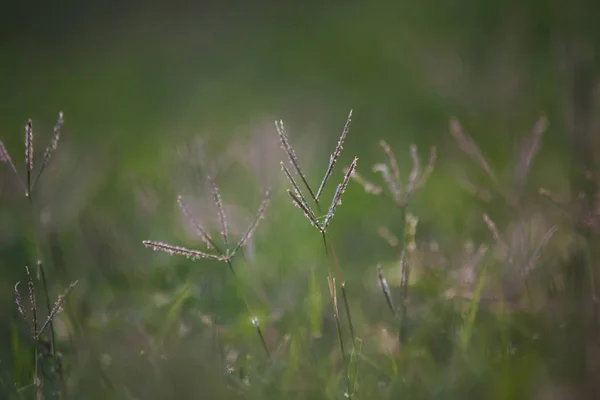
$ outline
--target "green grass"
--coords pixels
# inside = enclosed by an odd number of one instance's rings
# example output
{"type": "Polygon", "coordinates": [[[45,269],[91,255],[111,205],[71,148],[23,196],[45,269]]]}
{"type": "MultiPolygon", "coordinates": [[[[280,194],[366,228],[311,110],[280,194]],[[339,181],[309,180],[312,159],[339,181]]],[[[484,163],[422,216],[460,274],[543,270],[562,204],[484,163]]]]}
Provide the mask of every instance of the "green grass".
{"type": "MultiPolygon", "coordinates": [[[[418,205],[436,202],[426,197],[445,195],[426,190],[429,178],[437,185],[434,148],[426,165],[420,159],[416,147],[395,154],[409,154],[410,162],[399,161],[389,145],[381,141],[383,162],[371,170],[370,161],[353,159],[341,147],[354,136],[349,119],[324,173],[314,166],[326,164],[293,149],[289,140],[296,137],[277,125],[284,150],[273,159],[290,160],[256,213],[264,188],[246,184],[254,171],[234,165],[223,171],[203,171],[197,192],[177,180],[161,187],[139,181],[135,201],[115,205],[120,209],[85,207],[68,227],[52,231],[40,224],[23,233],[15,253],[36,243],[36,251],[23,259],[23,266],[44,259],[39,280],[38,298],[54,298],[67,289],[70,295],[59,302],[66,309],[57,315],[49,303],[37,319],[41,327],[49,314],[44,335],[31,335],[16,306],[6,317],[13,336],[0,353],[0,383],[5,398],[150,398],[397,399],[496,399],[549,398],[559,392],[571,399],[591,391],[598,355],[596,328],[594,246],[598,239],[592,228],[584,233],[571,204],[551,196],[525,196],[539,189],[527,178],[544,134],[536,130],[520,150],[515,172],[518,186],[497,172],[455,120],[450,127],[458,145],[473,162],[494,199],[464,214],[477,222],[472,238],[435,237],[437,217],[418,205]],[[215,184],[203,185],[207,172],[220,174],[216,180],[225,190],[222,198],[215,184]],[[136,223],[124,230],[120,213],[128,213],[136,223]],[[182,189],[191,194],[186,205],[172,193],[182,189]],[[382,225],[389,229],[386,239],[376,233],[382,225]],[[143,242],[147,237],[175,244],[143,242]],[[494,221],[486,215],[504,215],[494,221]]],[[[15,206],[15,211],[44,217],[44,198],[29,197],[28,212],[15,206]]],[[[50,184],[56,172],[44,162],[50,184]]]]}

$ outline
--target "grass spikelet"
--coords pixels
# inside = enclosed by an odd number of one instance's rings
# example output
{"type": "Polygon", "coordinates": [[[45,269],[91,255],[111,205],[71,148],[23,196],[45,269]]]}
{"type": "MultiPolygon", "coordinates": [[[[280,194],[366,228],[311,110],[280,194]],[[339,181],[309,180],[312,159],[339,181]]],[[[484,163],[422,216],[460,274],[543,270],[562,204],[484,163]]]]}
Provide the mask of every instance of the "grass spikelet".
{"type": "Polygon", "coordinates": [[[221,235],[224,241],[226,247],[228,247],[229,243],[228,225],[221,197],[218,188],[216,184],[212,178],[208,177],[211,187],[212,194],[217,208],[218,217],[221,227],[221,235]]]}
{"type": "Polygon", "coordinates": [[[413,163],[413,168],[410,173],[409,180],[407,188],[407,193],[411,194],[418,184],[418,180],[421,174],[420,159],[418,153],[417,146],[413,144],[410,147],[410,153],[413,163]]]}
{"type": "Polygon", "coordinates": [[[285,128],[282,120],[275,122],[276,127],[279,135],[282,148],[286,153],[291,164],[295,168],[296,172],[300,177],[315,203],[318,205],[318,200],[313,191],[301,169],[297,156],[289,140],[289,137],[285,128]]]}
{"type": "Polygon", "coordinates": [[[318,200],[327,182],[331,175],[336,162],[340,155],[343,149],[343,145],[349,129],[352,117],[352,110],[350,110],[348,117],[341,136],[333,153],[330,157],[330,161],[327,169],[319,188],[317,192],[316,199],[318,200]]]}
{"type": "Polygon", "coordinates": [[[244,246],[252,236],[257,227],[260,220],[263,219],[267,208],[269,206],[271,197],[271,191],[270,189],[266,191],[265,196],[261,204],[254,220],[242,237],[240,239],[236,247],[231,254],[231,258],[238,250],[238,249],[244,246]]]}
{"type": "Polygon", "coordinates": [[[463,129],[459,121],[453,118],[450,122],[450,130],[452,135],[458,143],[460,149],[482,168],[487,173],[494,183],[498,183],[494,172],[490,167],[477,144],[473,141],[463,129]]]}
{"type": "Polygon", "coordinates": [[[23,181],[19,175],[17,170],[4,144],[1,140],[0,143],[0,162],[4,162],[8,164],[13,172],[18,181],[25,191],[27,194],[27,189],[24,182],[23,181]]]}
{"type": "Polygon", "coordinates": [[[183,199],[182,195],[178,195],[177,200],[178,204],[187,220],[193,225],[197,235],[199,236],[206,245],[208,249],[215,248],[216,247],[210,235],[204,228],[196,219],[190,211],[183,199]]]}
{"type": "Polygon", "coordinates": [[[515,181],[518,189],[521,190],[524,185],[533,160],[539,150],[541,143],[541,139],[548,127],[548,120],[545,116],[538,120],[533,129],[530,137],[526,140],[521,149],[515,172],[515,181]]]}
{"type": "Polygon", "coordinates": [[[28,322],[27,314],[24,306],[22,300],[18,287],[20,283],[21,282],[17,282],[14,287],[15,300],[19,313],[23,316],[24,320],[28,322]]]}
{"type": "Polygon", "coordinates": [[[63,294],[60,295],[54,305],[45,322],[40,329],[39,334],[43,333],[44,329],[49,325],[57,313],[62,312],[62,307],[66,298],[78,283],[78,281],[73,281],[68,287],[63,294]]]}
{"type": "Polygon", "coordinates": [[[12,163],[12,161],[2,141],[0,139],[0,162],[3,162],[12,163]]]}
{"type": "Polygon", "coordinates": [[[507,256],[509,249],[507,245],[502,238],[495,224],[491,219],[485,212],[483,215],[483,219],[497,244],[501,247],[503,253],[507,256]]]}
{"type": "Polygon", "coordinates": [[[437,158],[437,148],[433,145],[430,150],[430,155],[427,166],[425,170],[419,179],[418,188],[423,187],[426,183],[429,177],[432,173],[435,167],[435,165],[437,158]]]}
{"type": "Polygon", "coordinates": [[[534,268],[544,249],[548,244],[558,229],[557,226],[552,226],[546,233],[542,238],[538,246],[534,252],[531,256],[525,267],[524,273],[526,274],[530,272],[534,268]]]}
{"type": "Polygon", "coordinates": [[[143,245],[156,251],[160,251],[165,252],[171,255],[175,254],[184,256],[190,259],[212,259],[222,261],[225,259],[222,256],[213,254],[206,253],[201,251],[188,249],[183,247],[175,246],[168,244],[160,242],[144,240],[143,245]]]}
{"type": "Polygon", "coordinates": [[[59,112],[59,116],[56,124],[53,130],[53,136],[51,140],[44,153],[43,160],[39,170],[33,182],[32,187],[35,187],[40,177],[44,171],[53,153],[56,151],[60,137],[62,127],[64,123],[64,118],[63,112],[59,112]]]}
{"type": "Polygon", "coordinates": [[[31,179],[31,175],[33,170],[33,155],[34,151],[33,140],[33,132],[32,123],[31,119],[26,123],[25,144],[25,157],[27,176],[27,191],[26,195],[29,196],[31,191],[32,183],[31,179]]]}
{"type": "Polygon", "coordinates": [[[32,313],[33,333],[34,338],[37,339],[38,335],[37,314],[35,287],[32,276],[28,267],[25,267],[28,280],[28,285],[29,297],[30,305],[32,313]]]}
{"type": "Polygon", "coordinates": [[[390,167],[392,173],[399,186],[401,186],[400,175],[400,171],[397,163],[397,159],[394,153],[389,145],[384,140],[380,140],[380,146],[386,154],[388,159],[388,163],[390,167]]]}
{"type": "Polygon", "coordinates": [[[350,178],[359,184],[363,187],[366,193],[368,193],[376,195],[381,195],[383,191],[381,187],[376,185],[369,181],[365,179],[356,171],[357,170],[353,171],[350,178]]]}
{"type": "Polygon", "coordinates": [[[302,210],[304,214],[309,220],[313,226],[322,232],[322,228],[316,218],[310,207],[299,198],[294,195],[291,190],[288,189],[287,192],[292,199],[295,206],[302,210]]]}
{"type": "Polygon", "coordinates": [[[378,278],[379,284],[381,288],[385,298],[388,306],[393,315],[396,315],[388,283],[383,274],[383,270],[381,266],[382,265],[378,265],[377,270],[378,274],[378,278]]]}
{"type": "Polygon", "coordinates": [[[393,177],[387,164],[375,164],[373,167],[373,172],[381,173],[383,179],[391,193],[395,202],[401,202],[402,192],[401,188],[398,183],[393,177]]]}
{"type": "Polygon", "coordinates": [[[293,186],[295,195],[310,212],[312,213],[313,217],[315,216],[313,211],[307,201],[295,180],[288,169],[283,162],[279,162],[286,176],[292,185],[293,186]]]}
{"type": "Polygon", "coordinates": [[[346,189],[351,176],[357,165],[358,157],[355,157],[352,163],[348,169],[341,184],[338,186],[327,215],[322,227],[325,231],[334,215],[335,210],[339,204],[341,206],[341,198],[346,189]]]}

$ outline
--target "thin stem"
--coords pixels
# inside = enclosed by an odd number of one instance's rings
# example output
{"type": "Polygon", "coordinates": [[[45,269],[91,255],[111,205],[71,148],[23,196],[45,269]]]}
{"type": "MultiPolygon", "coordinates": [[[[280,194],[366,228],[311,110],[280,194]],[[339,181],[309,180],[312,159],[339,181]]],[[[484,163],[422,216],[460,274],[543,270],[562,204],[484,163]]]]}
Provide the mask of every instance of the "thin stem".
{"type": "Polygon", "coordinates": [[[399,343],[402,344],[406,338],[406,329],[407,325],[406,320],[407,313],[408,281],[408,267],[406,264],[406,248],[407,240],[406,235],[407,231],[406,226],[406,211],[405,207],[400,207],[401,216],[400,217],[402,233],[401,237],[403,238],[403,248],[400,256],[401,272],[402,273],[401,280],[401,295],[402,297],[400,303],[400,323],[398,335],[399,343]]]}
{"type": "MultiPolygon", "coordinates": [[[[230,269],[234,276],[235,281],[247,310],[250,315],[254,315],[242,287],[241,288],[241,283],[235,272],[232,264],[231,259],[227,259],[227,263],[230,269]]],[[[259,325],[258,326],[258,321],[257,317],[253,317],[252,322],[255,327],[256,327],[263,346],[268,358],[271,359],[271,355],[259,325]]]]}
{"type": "MultiPolygon", "coordinates": [[[[43,289],[46,304],[49,316],[51,312],[51,305],[47,287],[47,283],[45,273],[42,262],[38,259],[38,268],[41,278],[43,289]]],[[[49,321],[51,352],[51,356],[55,356],[55,335],[53,323],[49,321]]]]}
{"type": "Polygon", "coordinates": [[[261,328],[257,324],[256,329],[261,341],[268,358],[271,359],[271,355],[264,337],[261,328]]]}
{"type": "Polygon", "coordinates": [[[342,282],[341,285],[342,295],[344,302],[344,304],[348,321],[352,339],[354,344],[356,337],[352,321],[350,309],[347,297],[345,285],[345,282],[342,282]]]}

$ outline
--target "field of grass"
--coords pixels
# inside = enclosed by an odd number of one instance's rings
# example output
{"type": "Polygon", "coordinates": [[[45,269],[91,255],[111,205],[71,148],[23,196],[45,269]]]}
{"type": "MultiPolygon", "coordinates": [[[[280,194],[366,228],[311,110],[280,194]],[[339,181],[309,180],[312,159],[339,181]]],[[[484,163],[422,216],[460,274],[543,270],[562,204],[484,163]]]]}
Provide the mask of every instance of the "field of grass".
{"type": "MultiPolygon", "coordinates": [[[[152,239],[136,240],[136,235],[120,237],[115,216],[89,210],[78,217],[77,248],[64,248],[65,237],[48,229],[54,222],[38,199],[54,188],[42,186],[45,171],[61,161],[59,141],[64,121],[62,112],[46,151],[38,149],[31,120],[25,128],[25,173],[4,144],[0,144],[0,160],[13,173],[14,187],[30,226],[21,226],[29,256],[14,287],[15,309],[6,328],[11,331],[9,358],[2,360],[2,388],[8,398],[336,398],[572,398],[588,391],[598,370],[594,240],[598,230],[597,198],[588,199],[584,191],[574,200],[562,200],[549,189],[535,187],[527,179],[549,125],[542,117],[520,145],[512,175],[498,174],[457,119],[449,121],[449,132],[469,163],[468,174],[450,186],[470,193],[482,203],[471,212],[479,227],[477,236],[445,241],[436,237],[435,218],[413,205],[436,174],[437,148],[432,146],[426,159],[415,144],[408,149],[393,149],[382,139],[380,162],[369,168],[342,150],[353,137],[351,112],[327,164],[294,149],[292,137],[283,121],[275,122],[276,132],[267,139],[282,146],[274,155],[263,142],[236,144],[227,151],[228,159],[184,157],[196,185],[186,186],[170,201],[156,202],[158,188],[141,184],[134,190],[139,223],[136,232],[152,239]],[[260,185],[262,161],[281,158],[282,179],[271,178],[265,194],[260,185]],[[68,267],[73,251],[84,251],[94,266],[83,269],[68,267]],[[356,207],[354,225],[334,228],[356,207]],[[381,221],[371,220],[369,208],[384,208],[381,221]],[[469,175],[479,174],[488,183],[478,187],[469,175]],[[494,203],[493,214],[479,211],[494,203]]],[[[594,181],[595,175],[583,172],[582,182],[594,181]]]]}
{"type": "Polygon", "coordinates": [[[325,5],[306,1],[301,9],[283,3],[233,7],[212,4],[123,6],[119,13],[79,6],[41,5],[39,15],[24,9],[0,14],[0,85],[3,89],[0,126],[0,399],[541,399],[593,399],[600,390],[599,281],[600,194],[597,45],[595,7],[582,0],[567,11],[537,2],[418,2],[378,0],[325,5]]]}

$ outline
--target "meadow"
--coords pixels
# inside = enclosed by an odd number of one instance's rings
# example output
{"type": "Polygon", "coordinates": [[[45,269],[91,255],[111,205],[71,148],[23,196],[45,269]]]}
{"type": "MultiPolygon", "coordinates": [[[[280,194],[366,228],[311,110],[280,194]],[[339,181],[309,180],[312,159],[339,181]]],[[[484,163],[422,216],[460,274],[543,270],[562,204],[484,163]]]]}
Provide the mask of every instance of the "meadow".
{"type": "Polygon", "coordinates": [[[0,85],[5,90],[0,116],[0,390],[1,399],[535,399],[591,399],[597,391],[600,368],[598,282],[600,203],[598,156],[598,75],[592,6],[582,1],[566,19],[560,7],[541,7],[537,2],[480,4],[464,0],[459,8],[449,2],[323,5],[308,3],[301,10],[287,5],[243,6],[131,6],[116,16],[75,8],[31,15],[30,28],[2,23],[0,85]]]}

